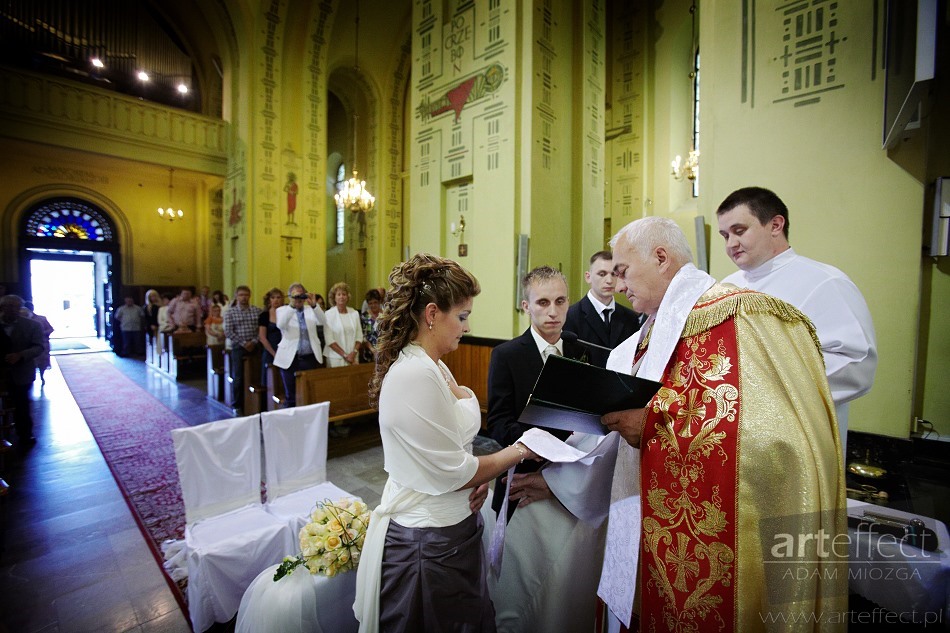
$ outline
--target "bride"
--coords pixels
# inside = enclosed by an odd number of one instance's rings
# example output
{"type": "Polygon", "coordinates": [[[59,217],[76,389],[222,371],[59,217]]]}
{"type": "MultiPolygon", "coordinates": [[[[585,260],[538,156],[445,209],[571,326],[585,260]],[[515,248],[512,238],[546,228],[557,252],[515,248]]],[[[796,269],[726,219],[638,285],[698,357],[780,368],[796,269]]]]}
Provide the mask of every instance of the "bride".
{"type": "Polygon", "coordinates": [[[480,407],[471,389],[459,386],[440,357],[456,349],[462,336],[470,330],[468,320],[480,288],[476,278],[454,261],[421,253],[393,269],[379,329],[376,372],[370,387],[370,400],[378,402],[380,430],[388,479],[380,505],[373,511],[358,571],[354,610],[362,632],[469,631],[495,631],[494,612],[487,592],[479,510],[487,495],[487,483],[516,463],[538,457],[520,442],[487,456],[472,456],[472,441],[481,424],[480,407]]]}

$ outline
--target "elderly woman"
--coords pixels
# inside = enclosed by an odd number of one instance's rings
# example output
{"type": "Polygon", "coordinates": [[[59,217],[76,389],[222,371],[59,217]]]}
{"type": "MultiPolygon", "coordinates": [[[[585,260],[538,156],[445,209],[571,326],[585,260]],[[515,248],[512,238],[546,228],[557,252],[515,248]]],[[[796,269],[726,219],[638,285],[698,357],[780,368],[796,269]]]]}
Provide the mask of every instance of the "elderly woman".
{"type": "Polygon", "coordinates": [[[285,391],[287,407],[295,406],[296,385],[295,372],[318,368],[322,362],[320,352],[320,342],[316,327],[324,324],[325,320],[324,313],[316,304],[313,293],[309,293],[301,283],[295,283],[288,288],[289,305],[283,305],[275,309],[276,324],[280,331],[281,338],[274,356],[273,364],[280,369],[281,376],[285,391]]]}
{"type": "Polygon", "coordinates": [[[324,354],[329,368],[359,364],[359,353],[363,340],[363,330],[359,312],[347,306],[350,296],[349,286],[344,282],[338,282],[332,286],[328,294],[332,306],[326,311],[326,325],[324,331],[325,341],[324,354]]]}
{"type": "Polygon", "coordinates": [[[487,456],[472,456],[472,442],[481,425],[479,404],[471,389],[459,386],[441,357],[456,349],[463,334],[469,331],[468,319],[480,288],[476,279],[454,261],[421,254],[393,269],[386,306],[380,320],[376,370],[370,386],[370,401],[378,402],[380,431],[388,480],[380,504],[372,514],[358,571],[354,610],[362,632],[460,631],[467,632],[495,631],[494,615],[485,580],[479,510],[487,494],[487,482],[526,458],[537,459],[536,455],[519,442],[487,456]]]}

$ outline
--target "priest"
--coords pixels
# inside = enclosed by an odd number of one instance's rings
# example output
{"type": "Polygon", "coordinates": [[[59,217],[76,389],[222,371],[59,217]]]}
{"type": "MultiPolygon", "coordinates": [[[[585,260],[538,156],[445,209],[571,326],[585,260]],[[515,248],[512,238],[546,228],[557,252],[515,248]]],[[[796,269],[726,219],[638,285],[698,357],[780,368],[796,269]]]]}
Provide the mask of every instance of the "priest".
{"type": "Polygon", "coordinates": [[[611,240],[619,291],[626,293],[634,310],[649,315],[642,329],[611,352],[607,367],[663,383],[647,408],[610,413],[602,421],[622,436],[612,486],[604,566],[598,593],[606,604],[607,630],[754,632],[779,629],[844,631],[847,605],[847,552],[844,483],[835,413],[814,328],[798,309],[771,296],[720,284],[694,266],[686,237],[672,220],[650,216],[628,224],[611,240]]]}

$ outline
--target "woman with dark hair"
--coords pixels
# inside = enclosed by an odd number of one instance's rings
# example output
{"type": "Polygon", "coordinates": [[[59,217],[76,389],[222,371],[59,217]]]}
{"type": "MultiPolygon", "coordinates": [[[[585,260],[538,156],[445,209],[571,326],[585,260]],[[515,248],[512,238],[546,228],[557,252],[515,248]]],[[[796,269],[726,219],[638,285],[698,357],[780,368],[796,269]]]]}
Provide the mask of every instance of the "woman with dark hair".
{"type": "Polygon", "coordinates": [[[221,311],[222,317],[229,306],[229,300],[227,295],[220,290],[213,290],[211,297],[211,301],[212,305],[217,305],[221,307],[221,311]]]}
{"type": "Polygon", "coordinates": [[[361,314],[361,318],[363,331],[363,342],[360,357],[360,362],[374,362],[376,345],[378,338],[378,329],[379,317],[381,313],[381,305],[383,296],[378,289],[370,289],[365,296],[365,302],[367,306],[367,310],[361,314]]]}
{"type": "Polygon", "coordinates": [[[355,612],[361,631],[441,631],[478,632],[495,630],[494,612],[487,592],[479,511],[487,496],[487,482],[522,460],[538,457],[520,442],[487,456],[472,456],[472,441],[481,423],[479,404],[471,389],[459,386],[441,357],[457,348],[462,335],[469,331],[468,318],[481,287],[473,276],[454,261],[421,253],[393,269],[389,279],[391,285],[380,321],[375,373],[369,388],[370,401],[377,405],[388,480],[379,506],[373,511],[358,570],[355,612]]]}
{"type": "Polygon", "coordinates": [[[259,340],[263,348],[262,357],[262,384],[266,386],[268,377],[267,368],[272,364],[281,339],[281,332],[277,324],[276,310],[285,303],[283,290],[274,286],[264,296],[263,309],[258,319],[259,340]]]}

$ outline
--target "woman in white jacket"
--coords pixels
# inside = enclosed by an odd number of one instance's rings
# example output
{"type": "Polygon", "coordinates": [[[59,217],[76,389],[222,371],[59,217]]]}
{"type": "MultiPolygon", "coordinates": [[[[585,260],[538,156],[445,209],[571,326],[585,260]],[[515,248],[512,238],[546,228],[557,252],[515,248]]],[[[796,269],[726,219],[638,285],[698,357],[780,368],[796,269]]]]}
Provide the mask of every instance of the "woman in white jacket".
{"type": "Polygon", "coordinates": [[[326,325],[324,332],[326,342],[324,352],[328,367],[332,368],[358,364],[359,360],[359,351],[362,346],[363,338],[362,324],[359,312],[347,306],[350,295],[349,286],[344,282],[338,282],[332,286],[328,294],[331,304],[326,313],[326,325]]]}
{"type": "Polygon", "coordinates": [[[323,362],[317,327],[326,324],[324,312],[316,305],[315,297],[312,293],[308,293],[302,284],[294,283],[289,287],[288,294],[289,304],[276,309],[276,323],[282,335],[273,363],[280,371],[285,390],[287,406],[292,408],[296,403],[295,399],[296,389],[295,372],[318,368],[323,362]]]}

